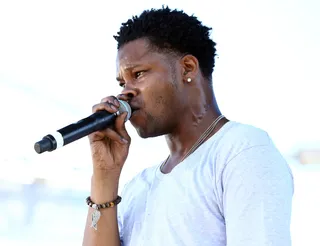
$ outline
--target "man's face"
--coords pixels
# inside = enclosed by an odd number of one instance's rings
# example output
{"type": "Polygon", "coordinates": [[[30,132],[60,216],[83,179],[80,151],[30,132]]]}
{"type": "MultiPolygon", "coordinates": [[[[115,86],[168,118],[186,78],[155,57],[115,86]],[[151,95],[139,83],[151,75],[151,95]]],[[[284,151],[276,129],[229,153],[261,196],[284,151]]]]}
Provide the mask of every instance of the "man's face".
{"type": "Polygon", "coordinates": [[[136,129],[139,135],[144,138],[158,136],[170,133],[175,128],[179,116],[181,103],[180,99],[179,86],[178,80],[182,77],[175,71],[179,70],[179,64],[178,59],[175,59],[170,56],[150,50],[149,42],[144,39],[140,39],[129,42],[119,49],[117,59],[117,79],[123,88],[122,94],[126,94],[131,98],[129,102],[134,111],[130,120],[132,124],[136,129]]]}

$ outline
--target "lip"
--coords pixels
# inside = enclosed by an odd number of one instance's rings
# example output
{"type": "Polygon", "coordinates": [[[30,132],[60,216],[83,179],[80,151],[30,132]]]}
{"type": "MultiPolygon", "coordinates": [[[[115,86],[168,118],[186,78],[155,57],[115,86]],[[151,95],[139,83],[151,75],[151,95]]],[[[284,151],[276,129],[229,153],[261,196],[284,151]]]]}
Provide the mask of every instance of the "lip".
{"type": "Polygon", "coordinates": [[[133,113],[138,110],[139,110],[139,107],[133,104],[129,104],[132,111],[132,113],[133,113]]]}
{"type": "Polygon", "coordinates": [[[131,110],[131,114],[130,121],[136,114],[137,116],[137,112],[138,114],[140,110],[141,109],[138,104],[132,101],[129,102],[129,103],[131,110]]]}

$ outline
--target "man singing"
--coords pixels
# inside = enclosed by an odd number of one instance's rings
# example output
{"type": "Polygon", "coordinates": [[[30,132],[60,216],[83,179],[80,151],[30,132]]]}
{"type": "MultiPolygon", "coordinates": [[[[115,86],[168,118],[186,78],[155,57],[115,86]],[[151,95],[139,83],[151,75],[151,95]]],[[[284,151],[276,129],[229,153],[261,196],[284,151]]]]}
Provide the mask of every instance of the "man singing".
{"type": "Polygon", "coordinates": [[[266,132],[255,127],[227,119],[220,111],[212,88],[212,74],[215,63],[216,45],[209,37],[211,29],[205,26],[194,16],[189,16],[184,12],[163,7],[144,11],[140,16],[136,16],[124,23],[115,37],[118,44],[117,63],[117,80],[123,91],[117,97],[109,96],[93,107],[93,112],[104,110],[114,113],[118,111],[119,105],[118,99],[128,102],[133,110],[130,121],[142,138],[165,136],[170,154],[156,165],[144,170],[127,183],[120,197],[118,193],[119,178],[129,152],[130,138],[125,128],[126,112],[118,116],[114,127],[93,133],[89,137],[92,154],[93,170],[90,196],[86,199],[89,207],[83,242],[83,246],[262,246],[291,246],[290,226],[293,189],[293,180],[290,168],[266,132]]]}

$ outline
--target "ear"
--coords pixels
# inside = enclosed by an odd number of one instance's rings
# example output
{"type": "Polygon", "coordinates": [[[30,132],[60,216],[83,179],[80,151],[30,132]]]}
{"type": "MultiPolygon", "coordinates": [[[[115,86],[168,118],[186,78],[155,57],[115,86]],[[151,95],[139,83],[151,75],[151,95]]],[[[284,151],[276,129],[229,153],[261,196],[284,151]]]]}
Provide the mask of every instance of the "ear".
{"type": "Polygon", "coordinates": [[[181,62],[182,70],[182,77],[184,81],[189,82],[193,81],[196,78],[199,71],[199,64],[198,59],[194,56],[189,54],[184,56],[183,56],[180,61],[181,62]]]}

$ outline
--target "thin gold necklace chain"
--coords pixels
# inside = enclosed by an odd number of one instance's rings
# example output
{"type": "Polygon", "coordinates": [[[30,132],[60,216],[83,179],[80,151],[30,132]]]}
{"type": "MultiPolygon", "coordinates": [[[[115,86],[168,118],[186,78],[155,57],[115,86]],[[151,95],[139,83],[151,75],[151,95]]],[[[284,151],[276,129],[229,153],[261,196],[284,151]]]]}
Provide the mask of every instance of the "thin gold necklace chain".
{"type": "MultiPolygon", "coordinates": [[[[199,147],[212,132],[221,119],[225,118],[225,116],[224,115],[220,115],[215,121],[214,120],[202,135],[201,135],[195,143],[184,156],[180,162],[181,162],[185,159],[199,147]]],[[[163,167],[167,162],[170,156],[170,154],[162,164],[161,164],[160,169],[161,171],[163,167]]]]}

